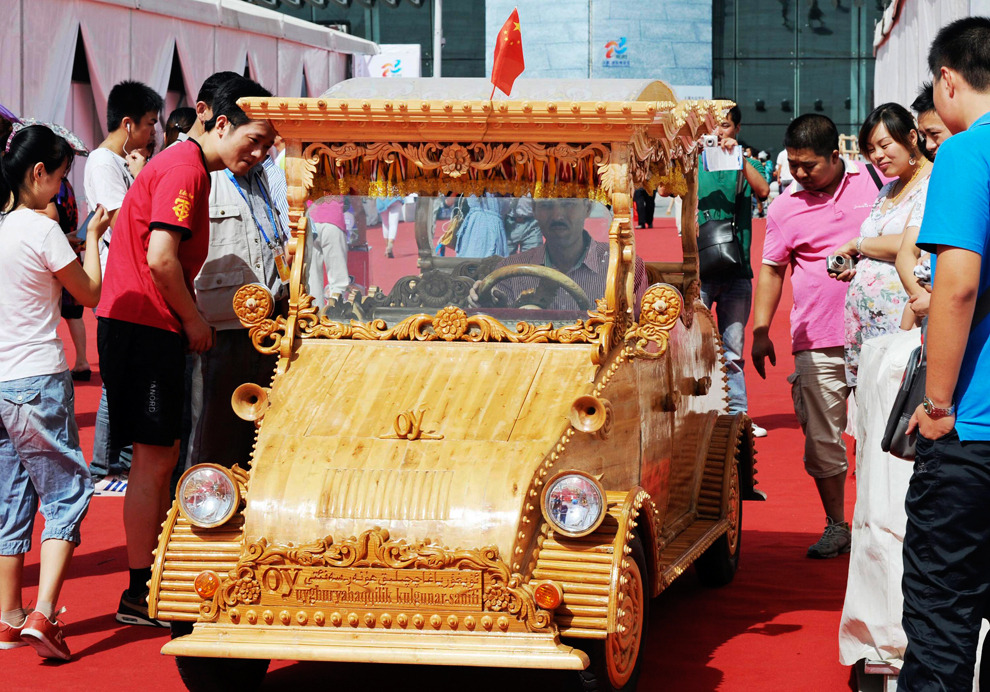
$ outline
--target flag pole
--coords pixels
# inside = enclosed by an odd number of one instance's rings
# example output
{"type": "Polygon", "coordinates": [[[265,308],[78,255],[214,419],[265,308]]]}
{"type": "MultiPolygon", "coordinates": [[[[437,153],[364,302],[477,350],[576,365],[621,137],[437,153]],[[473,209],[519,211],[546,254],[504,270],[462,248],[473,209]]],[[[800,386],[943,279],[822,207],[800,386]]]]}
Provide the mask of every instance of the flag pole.
{"type": "Polygon", "coordinates": [[[492,101],[493,101],[494,94],[497,87],[494,84],[493,87],[489,100],[492,101]]]}
{"type": "Polygon", "coordinates": [[[441,77],[442,72],[441,67],[443,44],[442,13],[442,0],[434,0],[434,21],[433,44],[433,78],[441,77]]]}

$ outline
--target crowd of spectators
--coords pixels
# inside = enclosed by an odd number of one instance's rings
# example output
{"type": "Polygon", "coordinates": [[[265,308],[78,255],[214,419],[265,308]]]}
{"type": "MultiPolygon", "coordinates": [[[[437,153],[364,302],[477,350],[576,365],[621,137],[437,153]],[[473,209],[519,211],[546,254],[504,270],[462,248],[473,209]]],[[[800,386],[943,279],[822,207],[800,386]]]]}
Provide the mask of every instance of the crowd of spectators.
{"type": "MultiPolygon", "coordinates": [[[[231,309],[232,292],[245,283],[263,284],[283,308],[288,297],[286,184],[276,132],[268,121],[250,120],[236,100],[271,95],[262,86],[233,72],[208,77],[193,107],[176,109],[167,119],[163,151],[153,156],[163,101],[151,88],[137,82],[118,83],[108,95],[106,139],[90,153],[58,125],[1,122],[5,151],[0,160],[0,267],[10,279],[0,315],[0,427],[0,649],[31,644],[44,658],[70,658],[57,616],[59,594],[98,477],[127,477],[124,517],[129,577],[115,617],[125,624],[165,626],[149,616],[146,603],[153,548],[170,500],[174,469],[205,460],[230,466],[250,456],[254,426],[235,417],[229,405],[234,388],[245,381],[268,384],[275,357],[257,353],[231,309]],[[96,308],[102,389],[91,465],[84,460],[74,415],[72,381],[89,379],[82,307],[96,308]],[[30,611],[21,599],[22,574],[38,503],[44,516],[38,598],[30,611]],[[92,213],[81,225],[85,241],[74,241],[79,214],[65,177],[77,155],[86,153],[85,198],[92,213]],[[70,369],[55,327],[62,316],[69,321],[77,360],[70,369]]],[[[770,332],[790,267],[793,299],[789,326],[795,369],[787,378],[804,439],[804,467],[816,486],[825,517],[824,533],[807,551],[808,558],[834,558],[856,548],[845,512],[847,401],[872,376],[859,368],[864,341],[922,327],[928,355],[927,396],[911,422],[918,435],[916,469],[906,493],[907,524],[904,540],[904,630],[907,640],[900,690],[963,689],[970,685],[979,629],[990,591],[990,525],[982,500],[990,493],[989,322],[969,323],[990,279],[985,257],[990,229],[990,20],[973,16],[941,29],[928,55],[934,82],[924,85],[910,112],[898,103],[881,104],[859,129],[859,160],[841,156],[837,126],[823,114],[804,114],[790,122],[777,159],[741,144],[742,111],[733,106],[716,128],[717,148],[742,152],[738,171],[699,167],[697,224],[729,221],[742,258],[732,271],[702,276],[701,299],[714,312],[726,357],[729,413],[749,413],[745,377],[745,331],[752,310],[751,358],[761,378],[777,358],[770,332]],[[758,276],[752,273],[752,217],[768,219],[758,276]]],[[[455,248],[458,256],[483,257],[542,251],[539,233],[571,208],[482,195],[467,197],[455,248]]],[[[308,208],[316,255],[308,282],[317,298],[346,289],[347,198],[324,197],[308,208]]],[[[393,256],[401,199],[378,198],[387,258],[393,256]]],[[[654,198],[641,190],[635,195],[640,227],[653,226],[654,198]]],[[[587,210],[574,211],[577,232],[587,210]]]]}
{"type": "Polygon", "coordinates": [[[155,91],[137,82],[121,82],[108,94],[107,138],[91,153],[73,135],[55,124],[14,124],[0,162],[2,269],[14,282],[0,310],[8,326],[0,344],[1,502],[0,507],[0,650],[30,644],[44,657],[66,660],[71,657],[58,620],[58,597],[97,478],[110,474],[127,479],[123,513],[130,581],[120,598],[116,619],[127,624],[164,626],[147,615],[147,598],[152,552],[171,497],[170,484],[181,450],[191,438],[189,458],[232,464],[250,454],[253,431],[240,420],[229,421],[232,380],[252,379],[267,384],[275,364],[253,351],[230,313],[232,291],[244,283],[260,281],[280,297],[287,275],[274,258],[284,257],[287,226],[284,177],[273,186],[268,179],[281,169],[264,164],[273,152],[275,133],[268,121],[251,121],[237,104],[238,98],[271,95],[257,84],[234,73],[218,73],[206,81],[194,109],[177,109],[167,120],[165,150],[152,158],[163,101],[155,91]],[[82,311],[66,308],[96,307],[103,392],[98,413],[92,463],[87,465],[79,445],[72,382],[90,374],[84,354],[70,370],[55,329],[60,317],[79,319],[82,311]],[[86,251],[81,262],[71,241],[77,221],[74,199],[65,178],[76,154],[89,155],[84,173],[86,200],[93,212],[84,223],[86,251]],[[38,600],[30,611],[20,597],[24,557],[29,549],[37,504],[46,520],[42,538],[38,600]],[[215,282],[235,270],[244,270],[236,282],[215,282]],[[186,353],[199,354],[191,374],[186,353]],[[281,190],[281,205],[272,201],[274,186],[281,190]],[[231,211],[230,217],[210,213],[217,208],[231,211]]]}

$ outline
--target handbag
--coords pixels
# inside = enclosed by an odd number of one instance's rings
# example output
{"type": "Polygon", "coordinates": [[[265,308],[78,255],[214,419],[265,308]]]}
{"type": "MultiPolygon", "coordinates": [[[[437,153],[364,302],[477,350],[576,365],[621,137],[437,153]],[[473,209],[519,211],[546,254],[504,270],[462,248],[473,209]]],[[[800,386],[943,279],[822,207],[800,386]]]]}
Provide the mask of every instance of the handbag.
{"type": "Polygon", "coordinates": [[[459,198],[452,211],[450,220],[442,226],[442,233],[437,246],[455,247],[456,239],[457,232],[464,221],[465,215],[461,205],[463,198],[459,198]]]}
{"type": "MultiPolygon", "coordinates": [[[[923,343],[912,352],[892,407],[881,443],[881,450],[902,459],[912,462],[915,458],[916,430],[909,435],[906,432],[910,419],[924,399],[927,368],[925,341],[927,320],[923,329],[923,343]]],[[[976,304],[970,330],[970,335],[990,311],[990,289],[981,294],[976,304]]]]}
{"type": "Polygon", "coordinates": [[[913,461],[915,457],[916,431],[907,435],[907,429],[911,418],[924,397],[927,366],[924,342],[911,353],[911,354],[889,416],[881,443],[881,450],[902,459],[913,461]]]}
{"type": "MultiPolygon", "coordinates": [[[[743,250],[736,236],[737,223],[734,211],[732,219],[707,220],[699,226],[698,241],[699,269],[700,277],[703,281],[724,278],[735,274],[746,265],[746,259],[743,255],[743,250]]],[[[737,173],[736,193],[733,199],[733,206],[743,187],[743,174],[741,170],[737,173]]],[[[707,217],[708,211],[701,213],[707,217]]]]}

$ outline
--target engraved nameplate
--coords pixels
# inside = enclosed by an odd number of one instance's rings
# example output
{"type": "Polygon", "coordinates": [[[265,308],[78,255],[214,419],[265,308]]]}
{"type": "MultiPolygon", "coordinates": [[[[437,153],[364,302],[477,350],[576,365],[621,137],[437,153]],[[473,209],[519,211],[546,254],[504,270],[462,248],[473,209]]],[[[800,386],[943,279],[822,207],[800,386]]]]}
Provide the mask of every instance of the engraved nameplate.
{"type": "Polygon", "coordinates": [[[483,576],[481,571],[448,569],[442,570],[363,568],[348,568],[285,566],[258,567],[256,574],[261,586],[261,606],[281,606],[289,604],[316,607],[409,608],[426,607],[481,611],[483,603],[483,576]]]}

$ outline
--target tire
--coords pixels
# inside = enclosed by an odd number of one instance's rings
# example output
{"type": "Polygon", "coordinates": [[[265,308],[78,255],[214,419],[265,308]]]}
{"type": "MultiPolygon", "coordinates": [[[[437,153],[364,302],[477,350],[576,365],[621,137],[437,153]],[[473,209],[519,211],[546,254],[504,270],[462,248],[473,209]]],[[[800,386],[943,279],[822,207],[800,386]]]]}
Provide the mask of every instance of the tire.
{"type": "MultiPolygon", "coordinates": [[[[263,681],[270,663],[270,660],[176,656],[175,660],[180,677],[190,692],[245,692],[258,689],[263,681]]],[[[171,622],[171,639],[192,633],[192,623],[184,622],[171,622]]]]}
{"type": "Polygon", "coordinates": [[[588,668],[578,673],[576,689],[586,692],[634,692],[640,674],[648,627],[650,602],[648,587],[646,583],[647,573],[645,554],[640,538],[638,536],[629,544],[631,563],[629,571],[622,574],[631,579],[632,588],[627,597],[620,596],[620,609],[624,603],[629,613],[626,618],[620,618],[620,624],[625,624],[633,634],[623,636],[618,633],[612,633],[604,640],[571,640],[571,644],[587,653],[590,659],[588,668]],[[622,643],[635,647],[634,659],[628,661],[613,656],[612,651],[622,651],[622,643]],[[630,642],[629,637],[638,637],[638,641],[630,642]]]}
{"type": "Polygon", "coordinates": [[[695,569],[699,580],[704,586],[715,588],[724,586],[732,582],[738,568],[741,550],[742,502],[738,464],[734,464],[729,481],[729,499],[730,529],[717,539],[695,562],[695,569]]]}

